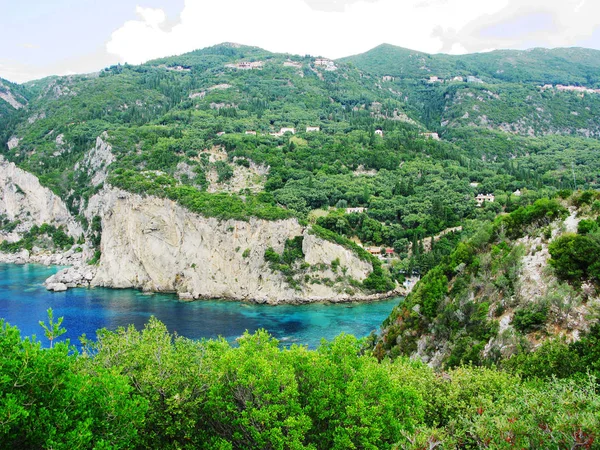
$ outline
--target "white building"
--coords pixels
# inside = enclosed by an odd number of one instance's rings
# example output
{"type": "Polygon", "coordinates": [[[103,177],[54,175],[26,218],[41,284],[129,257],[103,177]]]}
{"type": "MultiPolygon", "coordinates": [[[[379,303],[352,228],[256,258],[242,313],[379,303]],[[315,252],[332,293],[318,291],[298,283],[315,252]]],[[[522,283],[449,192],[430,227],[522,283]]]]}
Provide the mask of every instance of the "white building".
{"type": "Polygon", "coordinates": [[[361,213],[365,213],[368,209],[364,207],[350,207],[345,209],[346,214],[350,214],[355,213],[359,214],[361,213]]]}
{"type": "Polygon", "coordinates": [[[309,126],[307,127],[306,128],[306,132],[318,132],[320,131],[320,127],[316,126],[309,126]]]}
{"type": "Polygon", "coordinates": [[[438,133],[433,132],[429,132],[427,133],[422,133],[422,136],[426,139],[440,140],[438,133]]]}
{"type": "Polygon", "coordinates": [[[482,206],[484,202],[494,202],[495,198],[496,197],[492,194],[479,194],[475,197],[476,203],[477,201],[477,206],[482,206]]]}
{"type": "Polygon", "coordinates": [[[383,138],[383,131],[381,129],[377,129],[376,131],[375,129],[375,135],[382,136],[383,138]]]}
{"type": "Polygon", "coordinates": [[[482,81],[480,78],[473,76],[467,76],[467,83],[483,83],[483,79],[482,81]]]}

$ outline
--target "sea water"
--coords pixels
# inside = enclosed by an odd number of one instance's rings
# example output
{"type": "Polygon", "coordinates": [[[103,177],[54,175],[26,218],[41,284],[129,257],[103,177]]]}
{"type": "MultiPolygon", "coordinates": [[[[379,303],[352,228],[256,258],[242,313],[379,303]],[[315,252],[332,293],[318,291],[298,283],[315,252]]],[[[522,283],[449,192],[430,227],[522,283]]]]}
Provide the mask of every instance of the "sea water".
{"type": "Polygon", "coordinates": [[[246,331],[252,332],[264,328],[284,345],[301,344],[313,348],[317,347],[323,338],[329,341],[342,332],[363,337],[379,329],[380,325],[400,299],[396,298],[372,303],[284,305],[271,306],[220,300],[185,302],[180,302],[174,294],[148,294],[132,289],[121,290],[98,288],[90,289],[78,288],[59,293],[47,292],[43,285],[45,279],[58,271],[58,267],[46,267],[38,265],[22,265],[0,264],[0,317],[21,330],[22,336],[36,335],[38,339],[47,344],[38,321],[47,319],[47,308],[53,308],[55,318],[64,317],[62,326],[68,330],[61,338],[68,338],[74,344],[78,344],[78,337],[84,334],[89,338],[94,338],[96,330],[103,328],[111,330],[132,324],[141,330],[151,316],[155,316],[167,326],[170,332],[193,339],[214,338],[221,336],[232,342],[246,331]]]}

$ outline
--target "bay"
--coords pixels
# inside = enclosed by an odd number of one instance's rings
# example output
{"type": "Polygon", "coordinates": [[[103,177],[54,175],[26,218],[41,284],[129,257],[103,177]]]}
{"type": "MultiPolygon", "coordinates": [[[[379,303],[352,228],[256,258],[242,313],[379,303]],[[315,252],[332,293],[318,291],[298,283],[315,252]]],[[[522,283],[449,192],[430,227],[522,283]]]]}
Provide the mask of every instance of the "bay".
{"type": "Polygon", "coordinates": [[[61,337],[70,339],[72,344],[77,344],[79,335],[85,334],[89,338],[95,337],[96,330],[103,328],[114,330],[121,326],[132,324],[140,330],[153,315],[164,323],[170,331],[189,338],[195,339],[223,337],[232,342],[246,331],[253,332],[263,327],[284,345],[296,343],[313,348],[318,346],[322,338],[330,340],[342,332],[362,338],[377,329],[401,299],[397,298],[371,303],[285,305],[260,305],[241,302],[212,300],[208,301],[180,302],[174,294],[147,294],[131,289],[121,290],[97,288],[93,289],[71,289],[65,292],[55,293],[46,291],[42,284],[46,278],[57,272],[60,268],[35,265],[0,264],[0,317],[21,330],[22,336],[36,335],[46,345],[43,331],[38,322],[47,318],[46,310],[51,307],[56,317],[64,317],[63,325],[68,332],[61,337]]]}

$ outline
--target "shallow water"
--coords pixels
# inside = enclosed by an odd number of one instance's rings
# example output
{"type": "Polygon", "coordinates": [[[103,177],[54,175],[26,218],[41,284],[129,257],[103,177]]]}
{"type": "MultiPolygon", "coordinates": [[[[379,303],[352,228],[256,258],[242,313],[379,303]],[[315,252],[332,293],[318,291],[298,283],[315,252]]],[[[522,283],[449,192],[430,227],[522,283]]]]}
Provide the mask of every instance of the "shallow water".
{"type": "Polygon", "coordinates": [[[343,332],[362,337],[377,329],[398,302],[398,298],[373,303],[288,305],[270,306],[227,301],[210,301],[180,302],[175,295],[165,294],[148,295],[135,290],[91,289],[71,289],[65,292],[53,293],[46,291],[41,283],[60,268],[35,265],[20,265],[0,264],[0,316],[12,325],[18,326],[23,336],[35,335],[44,342],[43,331],[37,321],[47,319],[46,309],[53,307],[55,317],[64,316],[63,326],[68,330],[61,338],[68,338],[75,344],[81,334],[94,338],[96,330],[104,327],[111,330],[133,323],[140,330],[152,315],[164,322],[170,331],[192,339],[223,337],[232,341],[247,330],[251,332],[264,328],[285,345],[296,343],[315,348],[323,338],[329,340],[343,332]]]}

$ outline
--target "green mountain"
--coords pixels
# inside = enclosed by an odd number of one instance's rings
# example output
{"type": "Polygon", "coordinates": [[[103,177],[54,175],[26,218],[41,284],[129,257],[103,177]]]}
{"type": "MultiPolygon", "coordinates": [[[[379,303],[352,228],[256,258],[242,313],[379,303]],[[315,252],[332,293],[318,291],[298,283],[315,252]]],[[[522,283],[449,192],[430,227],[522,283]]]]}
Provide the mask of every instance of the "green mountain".
{"type": "MultiPolygon", "coordinates": [[[[361,253],[360,246],[393,248],[398,259],[384,260],[382,276],[370,288],[385,292],[411,272],[424,274],[448,254],[461,237],[449,233],[434,252],[417,252],[424,239],[462,225],[465,220],[490,219],[506,208],[528,204],[559,189],[598,188],[599,141],[587,137],[597,135],[597,94],[542,90],[533,82],[521,82],[496,72],[513,58],[521,64],[524,80],[534,80],[541,67],[554,68],[555,79],[570,83],[556,58],[571,64],[573,80],[585,78],[593,66],[585,57],[596,53],[573,49],[556,51],[504,52],[468,56],[428,55],[386,46],[340,61],[275,53],[235,44],[223,44],[182,55],[155,60],[138,66],[120,65],[109,67],[96,74],[46,78],[20,86],[9,85],[12,92],[29,101],[27,106],[0,118],[0,135],[3,157],[37,176],[42,184],[58,195],[96,243],[98,231],[90,231],[89,200],[108,186],[129,192],[171,199],[188,210],[221,220],[280,219],[295,217],[321,236],[361,253]],[[434,73],[441,77],[476,75],[484,82],[427,82],[434,73]],[[495,193],[496,201],[479,209],[474,197],[480,193],[495,193]],[[443,139],[425,132],[437,131],[443,139]]],[[[285,274],[292,285],[311,276],[287,266],[300,266],[291,249],[287,263],[270,253],[271,266],[285,274]]],[[[15,252],[23,243],[9,246],[15,252]]]]}
{"type": "Polygon", "coordinates": [[[489,83],[497,82],[578,85],[597,87],[600,80],[598,73],[600,66],[600,51],[582,48],[564,48],[552,49],[536,48],[524,51],[514,50],[499,50],[483,53],[463,55],[429,54],[387,44],[383,44],[365,53],[342,58],[338,61],[353,64],[357,67],[376,75],[386,75],[408,79],[428,78],[433,75],[445,80],[458,76],[476,76],[489,83]]]}
{"type": "Polygon", "coordinates": [[[366,72],[374,73],[381,77],[381,86],[395,93],[413,107],[414,114],[430,128],[444,134],[451,134],[455,128],[476,128],[483,131],[491,130],[529,136],[560,135],[597,136],[600,131],[598,119],[600,102],[598,71],[600,52],[582,48],[558,49],[534,49],[526,51],[503,50],[486,53],[459,56],[426,54],[388,45],[383,45],[363,54],[341,59],[366,72]]]}

